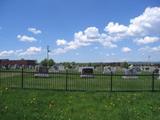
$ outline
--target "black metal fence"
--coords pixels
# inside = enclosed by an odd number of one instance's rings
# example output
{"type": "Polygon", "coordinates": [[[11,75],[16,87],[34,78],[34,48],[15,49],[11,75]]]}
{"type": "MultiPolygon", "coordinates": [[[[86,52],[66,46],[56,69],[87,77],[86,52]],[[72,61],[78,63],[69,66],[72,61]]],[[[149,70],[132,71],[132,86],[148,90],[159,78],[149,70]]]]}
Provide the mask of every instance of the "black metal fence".
{"type": "Polygon", "coordinates": [[[80,77],[80,73],[69,72],[67,71],[62,73],[56,72],[58,73],[49,73],[49,77],[35,77],[36,72],[27,72],[22,70],[20,71],[0,71],[0,86],[2,87],[17,88],[40,89],[51,89],[55,90],[74,91],[124,91],[159,91],[160,89],[160,78],[158,74],[145,74],[133,75],[113,74],[94,74],[94,77],[90,78],[82,78],[80,77]]]}

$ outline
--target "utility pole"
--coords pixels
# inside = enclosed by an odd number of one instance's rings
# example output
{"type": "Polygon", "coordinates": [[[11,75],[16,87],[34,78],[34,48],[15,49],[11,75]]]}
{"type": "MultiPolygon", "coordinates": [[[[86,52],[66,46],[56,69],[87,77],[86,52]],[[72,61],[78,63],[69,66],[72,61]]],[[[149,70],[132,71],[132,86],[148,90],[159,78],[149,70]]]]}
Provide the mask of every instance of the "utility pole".
{"type": "Polygon", "coordinates": [[[47,60],[49,60],[49,54],[50,50],[49,49],[49,45],[47,45],[47,60]]]}
{"type": "Polygon", "coordinates": [[[49,45],[47,45],[47,66],[49,69],[49,54],[50,50],[49,49],[49,45]]]}

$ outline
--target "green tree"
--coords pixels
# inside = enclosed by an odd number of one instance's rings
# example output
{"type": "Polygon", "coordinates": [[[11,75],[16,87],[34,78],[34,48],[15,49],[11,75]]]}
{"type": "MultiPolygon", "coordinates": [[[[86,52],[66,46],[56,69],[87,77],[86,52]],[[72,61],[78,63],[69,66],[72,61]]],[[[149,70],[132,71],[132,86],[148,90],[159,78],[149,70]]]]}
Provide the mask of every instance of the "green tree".
{"type": "Polygon", "coordinates": [[[48,59],[50,60],[45,59],[41,61],[41,65],[44,66],[49,66],[49,67],[54,65],[55,63],[53,59],[48,59]]]}
{"type": "Polygon", "coordinates": [[[123,62],[121,65],[121,67],[126,68],[130,67],[128,66],[130,65],[126,62],[123,62]]]}
{"type": "Polygon", "coordinates": [[[72,67],[71,63],[69,62],[64,62],[63,64],[65,67],[65,69],[71,69],[72,67]]]}
{"type": "Polygon", "coordinates": [[[49,59],[48,64],[49,66],[53,66],[55,63],[53,59],[49,59]]]}

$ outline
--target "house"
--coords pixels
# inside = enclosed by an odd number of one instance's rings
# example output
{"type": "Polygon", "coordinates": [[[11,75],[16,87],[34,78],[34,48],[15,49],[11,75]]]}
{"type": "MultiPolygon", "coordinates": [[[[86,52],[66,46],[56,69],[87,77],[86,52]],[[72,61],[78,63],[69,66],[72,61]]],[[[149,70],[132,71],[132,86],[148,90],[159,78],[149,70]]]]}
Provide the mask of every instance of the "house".
{"type": "Polygon", "coordinates": [[[36,60],[23,60],[25,59],[21,60],[14,60],[4,59],[0,59],[0,68],[11,69],[11,68],[14,69],[23,68],[21,67],[26,68],[31,68],[35,66],[36,64],[36,60]]]}

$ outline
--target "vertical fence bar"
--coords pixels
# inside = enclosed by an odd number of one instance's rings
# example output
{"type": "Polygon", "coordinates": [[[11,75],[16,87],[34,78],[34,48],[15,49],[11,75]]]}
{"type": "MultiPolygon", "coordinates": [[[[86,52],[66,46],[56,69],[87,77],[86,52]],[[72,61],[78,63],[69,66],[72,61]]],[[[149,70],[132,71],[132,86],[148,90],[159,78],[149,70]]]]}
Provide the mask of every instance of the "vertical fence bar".
{"type": "Polygon", "coordinates": [[[2,86],[1,79],[1,67],[0,70],[0,86],[2,86]]]}
{"type": "Polygon", "coordinates": [[[111,79],[110,84],[110,90],[112,93],[112,83],[113,75],[111,70],[111,76],[110,81],[111,79]]]}
{"type": "Polygon", "coordinates": [[[21,78],[22,76],[21,81],[22,79],[21,84],[21,88],[23,88],[24,75],[23,76],[24,70],[23,72],[23,68],[22,66],[21,76],[22,74],[21,78]]]}
{"type": "Polygon", "coordinates": [[[68,70],[66,70],[66,92],[68,89],[68,70]]]}
{"type": "Polygon", "coordinates": [[[152,92],[154,92],[154,71],[152,74],[152,92]]]}

